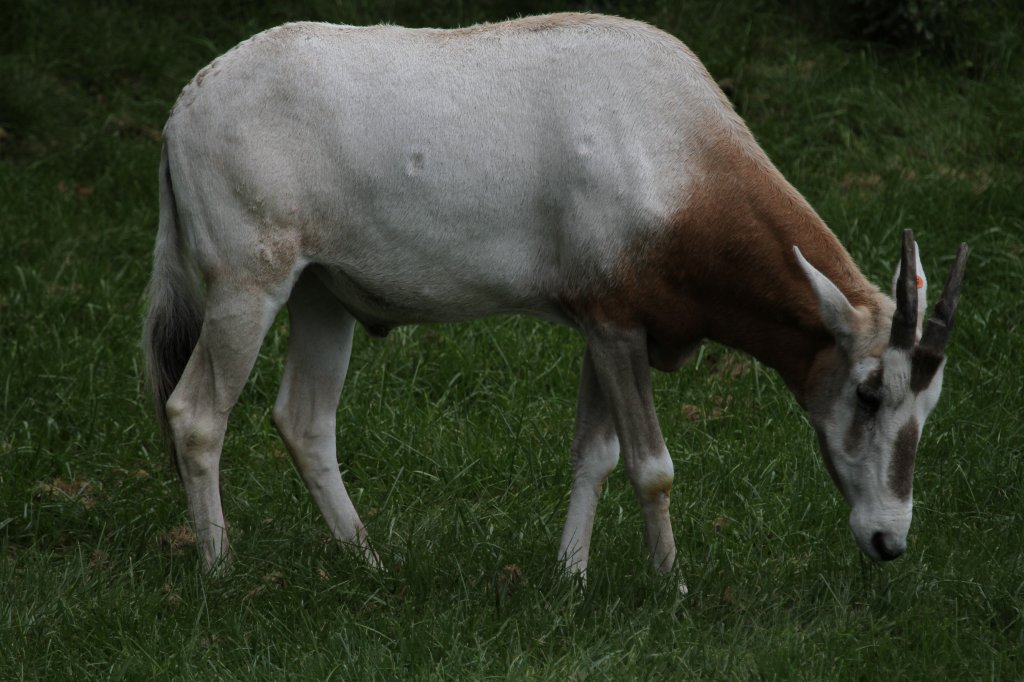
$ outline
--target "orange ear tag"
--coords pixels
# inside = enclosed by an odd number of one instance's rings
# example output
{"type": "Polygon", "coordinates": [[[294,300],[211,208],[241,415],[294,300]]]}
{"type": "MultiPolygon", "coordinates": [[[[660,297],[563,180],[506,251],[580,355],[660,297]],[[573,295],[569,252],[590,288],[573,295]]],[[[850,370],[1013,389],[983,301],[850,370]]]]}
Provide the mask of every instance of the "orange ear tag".
{"type": "Polygon", "coordinates": [[[922,289],[924,285],[924,281],[922,277],[917,275],[916,280],[916,285],[917,289],[922,289]]]}

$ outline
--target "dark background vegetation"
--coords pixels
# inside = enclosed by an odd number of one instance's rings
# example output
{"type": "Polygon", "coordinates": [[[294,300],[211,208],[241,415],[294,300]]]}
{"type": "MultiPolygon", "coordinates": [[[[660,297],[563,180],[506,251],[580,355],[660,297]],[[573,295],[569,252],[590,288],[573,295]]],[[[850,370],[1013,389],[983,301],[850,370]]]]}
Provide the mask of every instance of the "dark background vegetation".
{"type": "Polygon", "coordinates": [[[0,16],[0,678],[94,677],[581,678],[618,678],[1019,679],[1024,673],[1022,346],[1024,271],[1024,99],[1019,2],[820,0],[713,2],[326,2],[75,2],[8,0],[0,16]],[[279,319],[232,420],[224,455],[224,493],[238,560],[230,576],[201,576],[187,527],[183,495],[166,462],[141,384],[138,341],[157,213],[156,178],[161,126],[180,88],[208,61],[256,31],[293,19],[446,27],[565,9],[610,12],[648,21],[682,38],[700,55],[785,175],[809,198],[872,280],[888,283],[901,230],[914,228],[933,282],[941,281],[960,240],[973,249],[942,401],[929,422],[920,448],[910,554],[896,563],[875,566],[858,555],[845,524],[846,509],[824,474],[806,421],[775,375],[742,356],[711,344],[680,373],[655,378],[659,414],[678,471],[672,511],[680,553],[677,577],[653,576],[644,559],[638,510],[621,472],[612,478],[599,510],[589,582],[583,589],[560,578],[555,558],[569,482],[568,454],[582,343],[570,330],[516,318],[398,330],[382,343],[360,333],[339,415],[340,466],[389,571],[373,573],[334,545],[268,421],[288,329],[279,319]]]}

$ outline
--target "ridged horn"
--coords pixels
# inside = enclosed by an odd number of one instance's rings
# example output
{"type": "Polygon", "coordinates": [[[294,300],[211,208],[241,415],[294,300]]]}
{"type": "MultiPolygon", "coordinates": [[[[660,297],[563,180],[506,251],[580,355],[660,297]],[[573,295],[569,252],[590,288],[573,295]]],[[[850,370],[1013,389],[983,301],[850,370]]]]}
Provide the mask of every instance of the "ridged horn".
{"type": "Polygon", "coordinates": [[[896,310],[893,317],[889,343],[892,347],[909,350],[913,349],[916,340],[917,324],[917,275],[915,245],[912,230],[904,230],[900,266],[895,288],[896,310]]]}
{"type": "Polygon", "coordinates": [[[969,251],[967,244],[961,243],[955,261],[948,276],[940,298],[935,305],[933,313],[926,323],[920,344],[922,348],[934,353],[943,354],[952,330],[965,272],[966,261],[969,251]]]}
{"type": "Polygon", "coordinates": [[[943,360],[953,326],[965,270],[966,261],[969,250],[966,244],[961,243],[955,261],[948,276],[940,298],[936,304],[932,315],[926,323],[921,340],[912,357],[910,388],[915,392],[923,391],[931,382],[943,360]]]}

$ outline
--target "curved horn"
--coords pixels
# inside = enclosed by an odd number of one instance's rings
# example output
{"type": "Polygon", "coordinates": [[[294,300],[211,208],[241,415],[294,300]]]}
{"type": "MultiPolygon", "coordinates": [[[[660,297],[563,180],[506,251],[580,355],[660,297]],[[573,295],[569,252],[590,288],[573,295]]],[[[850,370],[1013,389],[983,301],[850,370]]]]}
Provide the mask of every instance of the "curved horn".
{"type": "Polygon", "coordinates": [[[956,259],[947,279],[940,298],[936,304],[932,315],[926,323],[920,344],[915,350],[912,358],[910,387],[915,393],[924,390],[930,383],[944,360],[944,353],[952,329],[965,271],[966,261],[969,249],[966,244],[961,243],[956,259]]]}
{"type": "Polygon", "coordinates": [[[915,245],[912,230],[904,230],[900,267],[895,288],[896,302],[896,310],[893,317],[890,338],[890,346],[908,350],[913,349],[916,338],[917,326],[917,275],[915,245]]]}
{"type": "Polygon", "coordinates": [[[925,327],[920,344],[921,348],[933,353],[943,354],[953,327],[956,309],[959,301],[961,286],[964,278],[966,261],[969,251],[968,246],[963,242],[959,247],[955,262],[949,274],[940,298],[936,304],[934,310],[925,327]]]}

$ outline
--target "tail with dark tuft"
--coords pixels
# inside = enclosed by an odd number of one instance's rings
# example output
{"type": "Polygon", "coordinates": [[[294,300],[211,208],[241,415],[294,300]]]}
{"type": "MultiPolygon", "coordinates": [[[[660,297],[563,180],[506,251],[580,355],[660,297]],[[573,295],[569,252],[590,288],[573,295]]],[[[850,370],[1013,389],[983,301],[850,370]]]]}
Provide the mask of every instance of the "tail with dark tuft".
{"type": "Polygon", "coordinates": [[[170,450],[172,462],[177,469],[177,459],[166,410],[167,401],[178,382],[195,347],[202,327],[203,313],[202,296],[197,276],[186,254],[186,249],[180,229],[165,145],[161,154],[159,188],[159,222],[149,292],[149,306],[142,339],[148,384],[153,396],[156,412],[161,429],[170,450]]]}

